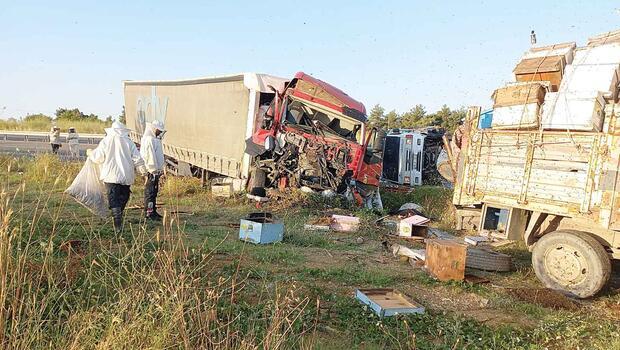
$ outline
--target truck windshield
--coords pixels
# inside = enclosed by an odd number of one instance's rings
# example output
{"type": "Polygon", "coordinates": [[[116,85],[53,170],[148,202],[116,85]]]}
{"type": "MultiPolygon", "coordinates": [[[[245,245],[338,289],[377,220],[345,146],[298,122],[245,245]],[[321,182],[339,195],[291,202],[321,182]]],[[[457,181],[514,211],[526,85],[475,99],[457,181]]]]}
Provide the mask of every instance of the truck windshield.
{"type": "Polygon", "coordinates": [[[290,125],[296,125],[310,129],[316,129],[357,143],[362,129],[362,124],[358,122],[325,110],[320,110],[315,107],[297,100],[288,100],[286,111],[285,122],[290,125]]]}

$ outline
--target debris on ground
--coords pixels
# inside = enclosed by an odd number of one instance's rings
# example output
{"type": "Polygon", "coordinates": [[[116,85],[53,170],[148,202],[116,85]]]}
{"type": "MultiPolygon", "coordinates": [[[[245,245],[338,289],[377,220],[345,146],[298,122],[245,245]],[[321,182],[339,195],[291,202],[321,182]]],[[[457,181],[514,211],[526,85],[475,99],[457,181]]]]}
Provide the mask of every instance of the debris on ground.
{"type": "Polygon", "coordinates": [[[464,279],[465,274],[467,246],[453,240],[433,239],[427,241],[426,247],[425,264],[427,270],[431,276],[441,281],[455,280],[459,281],[464,279]]]}
{"type": "Polygon", "coordinates": [[[464,281],[468,283],[475,284],[480,284],[489,283],[490,281],[488,278],[480,276],[467,273],[464,278],[464,281]]]}
{"type": "Polygon", "coordinates": [[[412,249],[399,244],[393,244],[391,248],[392,248],[392,253],[394,257],[403,256],[412,259],[417,260],[421,260],[421,261],[425,260],[425,249],[412,249]]]}
{"type": "Polygon", "coordinates": [[[316,231],[326,231],[330,230],[331,218],[327,217],[322,217],[311,221],[307,224],[303,225],[305,230],[316,231]]]}
{"type": "Polygon", "coordinates": [[[409,203],[402,204],[396,213],[400,216],[409,216],[416,215],[425,216],[424,212],[424,208],[418,204],[409,202],[409,203]]]}
{"type": "Polygon", "coordinates": [[[251,213],[245,218],[240,220],[239,237],[242,241],[258,244],[265,244],[282,241],[284,229],[284,224],[275,218],[271,213],[265,212],[260,212],[256,213],[251,213]]]}
{"type": "Polygon", "coordinates": [[[234,192],[232,183],[215,183],[211,185],[211,193],[214,197],[218,197],[229,198],[233,195],[234,192]]]}
{"type": "Polygon", "coordinates": [[[330,224],[330,228],[335,231],[346,232],[354,232],[359,229],[360,219],[357,217],[353,216],[337,215],[332,215],[332,219],[330,224]]]}
{"type": "Polygon", "coordinates": [[[420,215],[414,215],[403,219],[399,223],[398,228],[398,232],[399,236],[410,237],[414,236],[423,237],[427,237],[427,225],[431,220],[420,215]]]}
{"type": "Polygon", "coordinates": [[[465,243],[475,246],[479,244],[479,243],[488,242],[489,240],[489,238],[484,236],[465,236],[464,239],[465,243]]]}
{"type": "Polygon", "coordinates": [[[388,317],[403,314],[420,314],[425,312],[425,308],[411,300],[403,294],[394,289],[385,288],[387,289],[360,289],[356,290],[355,297],[363,304],[367,306],[380,317],[388,317]]]}
{"type": "Polygon", "coordinates": [[[428,229],[428,233],[427,233],[429,238],[434,238],[448,240],[456,240],[456,236],[453,235],[445,231],[435,228],[429,227],[428,229]]]}
{"type": "Polygon", "coordinates": [[[559,309],[570,310],[576,310],[580,308],[580,305],[574,300],[559,292],[550,289],[542,288],[515,288],[507,290],[511,296],[521,301],[539,305],[543,307],[559,310],[559,309]]]}

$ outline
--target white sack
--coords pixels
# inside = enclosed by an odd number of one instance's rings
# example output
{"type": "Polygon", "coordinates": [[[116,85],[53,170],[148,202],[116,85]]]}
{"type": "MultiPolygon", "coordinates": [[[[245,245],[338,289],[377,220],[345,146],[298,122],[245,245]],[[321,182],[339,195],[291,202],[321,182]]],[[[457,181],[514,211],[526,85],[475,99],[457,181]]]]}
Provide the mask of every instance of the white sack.
{"type": "Polygon", "coordinates": [[[64,191],[81,204],[91,211],[92,213],[101,217],[106,217],[108,213],[108,206],[105,187],[104,183],[99,178],[99,166],[88,158],[80,171],[70,186],[64,191]]]}

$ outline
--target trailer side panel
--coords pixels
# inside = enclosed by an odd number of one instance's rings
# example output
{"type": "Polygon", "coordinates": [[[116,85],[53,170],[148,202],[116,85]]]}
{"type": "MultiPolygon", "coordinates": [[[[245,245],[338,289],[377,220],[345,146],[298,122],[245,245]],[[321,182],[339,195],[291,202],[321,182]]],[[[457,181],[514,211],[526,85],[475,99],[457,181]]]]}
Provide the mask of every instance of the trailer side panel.
{"type": "Polygon", "coordinates": [[[188,82],[148,82],[140,83],[126,82],[124,90],[125,98],[125,110],[128,127],[133,131],[132,136],[138,143],[146,122],[158,119],[165,123],[166,133],[163,141],[165,155],[192,164],[213,172],[232,177],[239,178],[243,175],[245,140],[248,136],[248,128],[249,108],[251,91],[245,86],[242,75],[221,80],[188,82]]]}

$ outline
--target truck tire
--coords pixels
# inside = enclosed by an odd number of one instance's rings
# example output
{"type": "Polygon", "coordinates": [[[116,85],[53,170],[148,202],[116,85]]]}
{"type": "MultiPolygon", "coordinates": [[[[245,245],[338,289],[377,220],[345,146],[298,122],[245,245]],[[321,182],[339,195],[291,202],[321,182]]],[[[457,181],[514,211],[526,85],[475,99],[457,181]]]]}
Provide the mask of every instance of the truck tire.
{"type": "Polygon", "coordinates": [[[465,263],[466,267],[485,271],[506,272],[511,270],[512,266],[512,256],[493,251],[483,249],[468,247],[466,255],[466,259],[465,263]]]}
{"type": "Polygon", "coordinates": [[[535,243],[532,253],[532,262],[533,268],[539,280],[547,287],[577,298],[587,298],[595,295],[608,283],[611,272],[611,262],[604,248],[596,239],[586,232],[567,230],[559,230],[545,235],[535,243]]]}

